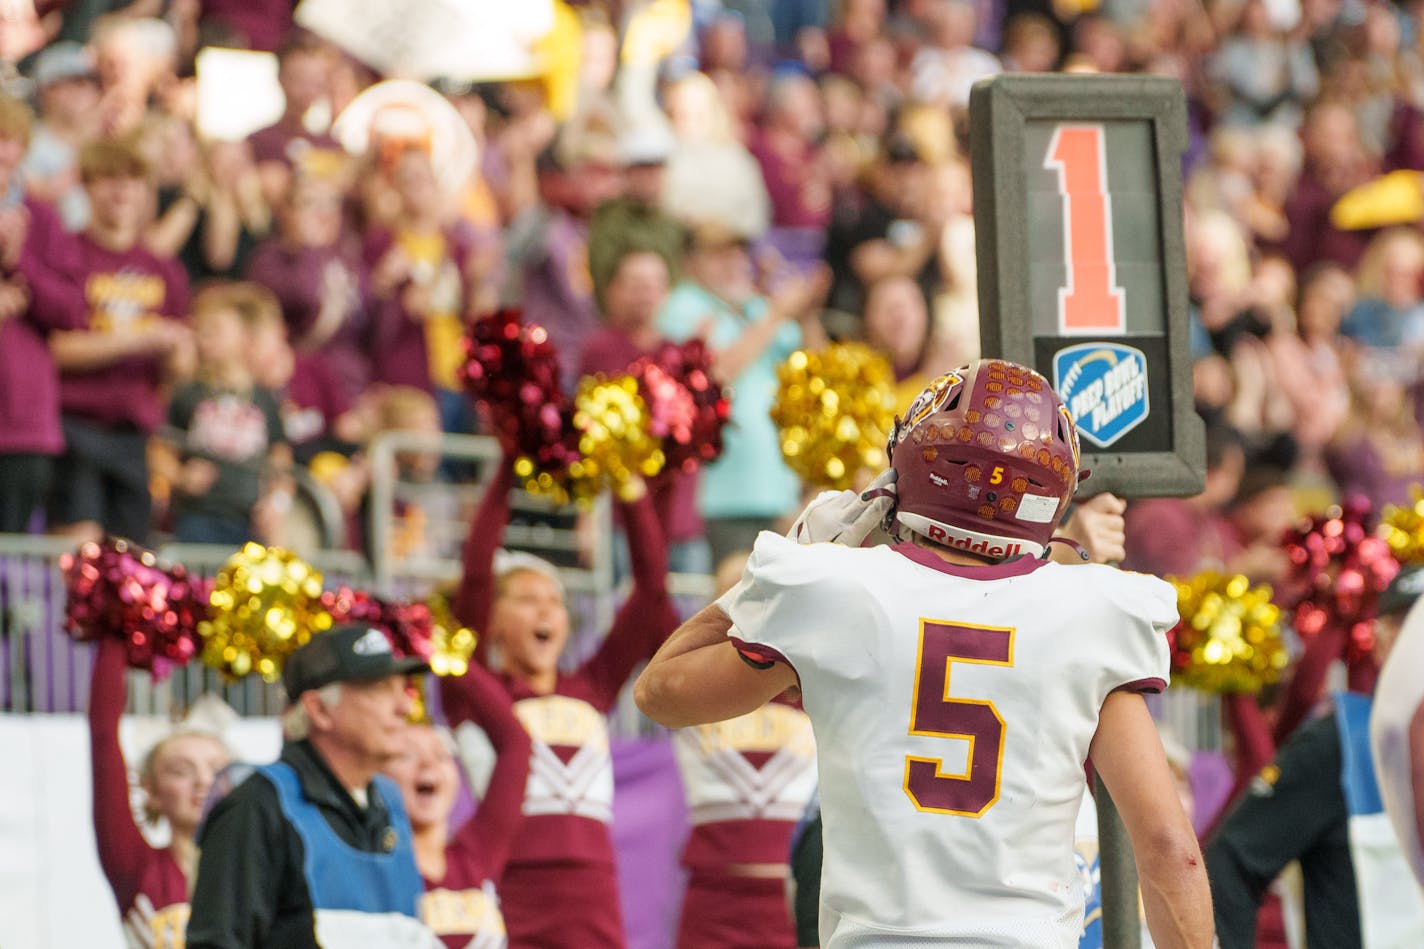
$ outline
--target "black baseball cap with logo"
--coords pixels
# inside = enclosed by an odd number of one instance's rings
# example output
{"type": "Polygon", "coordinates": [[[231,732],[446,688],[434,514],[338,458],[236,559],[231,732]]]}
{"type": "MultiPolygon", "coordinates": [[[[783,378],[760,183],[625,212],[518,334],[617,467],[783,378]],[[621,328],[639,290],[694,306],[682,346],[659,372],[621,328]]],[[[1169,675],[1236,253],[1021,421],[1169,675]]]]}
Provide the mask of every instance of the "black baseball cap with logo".
{"type": "Polygon", "coordinates": [[[401,675],[429,671],[427,662],[417,657],[398,658],[394,653],[388,636],[378,628],[357,624],[342,624],[334,627],[328,632],[315,635],[288,658],[283,668],[282,677],[289,700],[294,701],[304,692],[321,688],[332,683],[373,681],[392,675],[401,675]]]}
{"type": "Polygon", "coordinates": [[[1424,564],[1402,567],[1386,588],[1380,595],[1377,606],[1377,612],[1382,616],[1405,613],[1424,592],[1424,564]]]}

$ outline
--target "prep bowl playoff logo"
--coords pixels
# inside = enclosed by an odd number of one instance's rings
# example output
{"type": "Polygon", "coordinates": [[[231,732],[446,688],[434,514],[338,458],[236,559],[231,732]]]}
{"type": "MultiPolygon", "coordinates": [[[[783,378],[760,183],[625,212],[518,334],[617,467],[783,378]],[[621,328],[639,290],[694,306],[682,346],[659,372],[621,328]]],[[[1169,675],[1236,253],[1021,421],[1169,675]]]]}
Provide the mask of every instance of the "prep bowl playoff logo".
{"type": "Polygon", "coordinates": [[[1082,437],[1100,448],[1108,448],[1149,416],[1146,358],[1140,350],[1117,343],[1096,342],[1074,345],[1058,351],[1053,360],[1055,387],[1082,437]]]}

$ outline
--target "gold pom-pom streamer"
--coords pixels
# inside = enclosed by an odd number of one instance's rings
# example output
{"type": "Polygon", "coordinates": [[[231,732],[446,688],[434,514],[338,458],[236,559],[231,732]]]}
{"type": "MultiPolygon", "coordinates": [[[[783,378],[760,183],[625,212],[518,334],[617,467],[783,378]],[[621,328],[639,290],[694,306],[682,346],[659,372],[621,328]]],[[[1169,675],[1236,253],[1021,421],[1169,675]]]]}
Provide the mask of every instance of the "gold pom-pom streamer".
{"type": "Polygon", "coordinates": [[[431,647],[429,658],[432,673],[438,676],[460,676],[465,674],[477,643],[477,637],[474,631],[460,623],[455,617],[448,601],[443,595],[435,594],[426,601],[433,623],[430,639],[431,647]]]}
{"type": "Polygon", "coordinates": [[[578,450],[563,472],[541,471],[532,458],[523,455],[515,460],[515,471],[530,492],[550,497],[559,503],[576,502],[587,505],[605,489],[611,489],[626,500],[631,499],[639,479],[654,476],[662,470],[666,460],[659,441],[649,430],[650,419],[636,379],[631,374],[609,379],[600,375],[582,378],[575,398],[572,419],[572,436],[578,450]]]}
{"type": "Polygon", "coordinates": [[[837,343],[820,352],[797,351],[778,368],[779,390],[770,415],[780,431],[783,456],[788,466],[809,485],[840,491],[856,485],[862,472],[877,472],[887,465],[884,447],[894,419],[895,405],[893,372],[887,359],[861,343],[837,343]]]}
{"type": "Polygon", "coordinates": [[[231,678],[240,678],[255,672],[268,681],[276,681],[287,657],[314,634],[330,628],[332,620],[321,604],[322,574],[290,551],[249,542],[229,559],[219,571],[209,597],[213,617],[199,624],[198,631],[203,640],[202,661],[231,678]]]}
{"type": "Polygon", "coordinates": [[[1206,571],[1187,579],[1170,578],[1177,590],[1180,621],[1171,632],[1173,677],[1183,684],[1212,694],[1254,694],[1278,680],[1289,659],[1281,637],[1279,608],[1271,602],[1272,588],[1264,583],[1253,587],[1245,576],[1206,571]]]}
{"type": "Polygon", "coordinates": [[[1412,503],[1407,506],[1386,505],[1383,510],[1378,534],[1388,545],[1394,557],[1402,564],[1412,565],[1424,562],[1424,487],[1416,485],[1411,488],[1412,503]]]}

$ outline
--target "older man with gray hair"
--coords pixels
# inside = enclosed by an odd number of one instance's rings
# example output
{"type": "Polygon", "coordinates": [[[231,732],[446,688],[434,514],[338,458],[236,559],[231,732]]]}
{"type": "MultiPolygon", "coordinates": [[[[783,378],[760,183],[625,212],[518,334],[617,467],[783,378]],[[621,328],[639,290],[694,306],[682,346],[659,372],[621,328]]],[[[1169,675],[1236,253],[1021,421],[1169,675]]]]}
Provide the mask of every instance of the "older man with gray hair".
{"type": "Polygon", "coordinates": [[[406,677],[428,668],[422,659],[397,657],[383,631],[362,625],[342,625],[314,637],[288,658],[282,676],[290,704],[283,720],[286,740],[279,761],[256,769],[212,808],[199,833],[200,857],[186,941],[191,949],[246,949],[250,947],[439,947],[439,940],[418,921],[418,901],[424,888],[414,860],[411,829],[396,785],[377,773],[399,753],[411,704],[406,677]]]}

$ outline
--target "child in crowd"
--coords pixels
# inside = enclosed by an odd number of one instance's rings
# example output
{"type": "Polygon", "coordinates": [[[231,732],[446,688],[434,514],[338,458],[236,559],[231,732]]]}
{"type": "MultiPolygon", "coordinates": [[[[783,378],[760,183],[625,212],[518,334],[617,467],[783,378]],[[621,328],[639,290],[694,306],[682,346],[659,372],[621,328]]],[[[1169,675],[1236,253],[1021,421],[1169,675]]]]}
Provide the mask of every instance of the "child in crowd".
{"type": "Polygon", "coordinates": [[[266,293],[248,284],[217,284],[204,289],[195,300],[193,318],[198,358],[197,378],[178,387],[169,405],[167,437],[158,451],[172,490],[173,531],[178,541],[238,545],[254,538],[253,515],[261,499],[280,508],[291,503],[291,450],[285,438],[277,401],[271,392],[256,385],[249,362],[251,310],[264,306],[266,293]]]}

